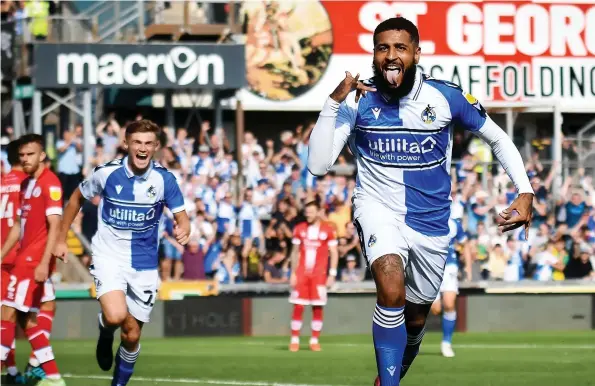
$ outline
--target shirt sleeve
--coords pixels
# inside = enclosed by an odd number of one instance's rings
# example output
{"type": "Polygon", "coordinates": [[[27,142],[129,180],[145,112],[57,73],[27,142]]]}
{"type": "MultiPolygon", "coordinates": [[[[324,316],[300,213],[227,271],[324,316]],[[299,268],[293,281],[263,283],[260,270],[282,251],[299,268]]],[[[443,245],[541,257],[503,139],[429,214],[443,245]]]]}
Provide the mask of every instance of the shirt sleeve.
{"type": "Polygon", "coordinates": [[[440,91],[447,101],[450,109],[452,122],[475,134],[489,145],[517,189],[518,193],[533,193],[531,186],[523,165],[524,165],[521,155],[511,139],[508,136],[498,125],[494,123],[478,100],[470,94],[463,91],[456,85],[450,82],[432,79],[428,82],[440,91]]]}
{"type": "Polygon", "coordinates": [[[103,191],[105,180],[103,177],[103,169],[98,167],[84,180],[79,184],[79,188],[82,194],[85,199],[89,200],[96,196],[101,194],[103,191]]]}
{"type": "Polygon", "coordinates": [[[175,178],[171,173],[167,173],[164,177],[164,184],[165,182],[164,191],[164,198],[166,205],[172,213],[178,213],[185,210],[185,205],[183,196],[179,186],[175,178]]]}
{"type": "Polygon", "coordinates": [[[355,102],[355,93],[353,92],[348,97],[346,101],[339,103],[329,97],[325,103],[314,128],[310,136],[308,162],[308,168],[311,173],[316,176],[321,176],[326,174],[331,168],[335,162],[346,143],[351,132],[355,125],[357,113],[357,105],[355,102]]]}
{"type": "Polygon", "coordinates": [[[476,134],[489,145],[502,166],[515,186],[518,193],[530,193],[534,194],[531,184],[524,167],[524,163],[522,157],[511,138],[495,123],[488,117],[476,134]]]}
{"type": "Polygon", "coordinates": [[[45,212],[46,216],[57,215],[62,215],[63,211],[63,194],[62,187],[58,179],[54,178],[43,186],[43,193],[45,201],[45,212]]]}

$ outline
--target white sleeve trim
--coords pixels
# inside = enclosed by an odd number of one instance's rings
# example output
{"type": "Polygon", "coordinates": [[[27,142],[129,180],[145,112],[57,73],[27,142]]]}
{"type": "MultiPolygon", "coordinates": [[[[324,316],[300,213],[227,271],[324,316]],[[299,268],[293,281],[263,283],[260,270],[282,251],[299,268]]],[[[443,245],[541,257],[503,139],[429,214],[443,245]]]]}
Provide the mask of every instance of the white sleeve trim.
{"type": "Polygon", "coordinates": [[[524,193],[534,193],[527,175],[521,155],[510,137],[495,123],[488,117],[482,127],[476,134],[491,147],[496,157],[515,186],[519,194],[524,193]]]}
{"type": "Polygon", "coordinates": [[[336,240],[330,240],[328,243],[329,246],[334,247],[332,246],[336,246],[338,245],[338,241],[336,240]]]}
{"type": "Polygon", "coordinates": [[[292,244],[295,245],[299,245],[301,244],[301,240],[298,238],[293,238],[292,240],[292,244]]]}
{"type": "Polygon", "coordinates": [[[51,207],[46,209],[46,218],[47,216],[56,215],[62,215],[63,213],[63,209],[58,207],[51,207]]]}
{"type": "Polygon", "coordinates": [[[183,204],[182,206],[174,208],[175,209],[171,209],[169,210],[173,213],[177,213],[181,212],[185,210],[185,206],[183,204]]]}

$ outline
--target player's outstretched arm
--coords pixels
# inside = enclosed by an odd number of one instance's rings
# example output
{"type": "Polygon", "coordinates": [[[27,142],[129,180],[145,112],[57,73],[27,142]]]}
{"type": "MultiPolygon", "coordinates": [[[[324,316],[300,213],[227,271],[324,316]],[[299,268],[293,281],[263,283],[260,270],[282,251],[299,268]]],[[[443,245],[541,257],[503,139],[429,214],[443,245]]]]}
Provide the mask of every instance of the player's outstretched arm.
{"type": "Polygon", "coordinates": [[[451,111],[453,121],[477,135],[489,145],[516,188],[519,195],[508,209],[499,214],[502,221],[498,221],[499,228],[505,232],[524,225],[527,237],[532,215],[534,193],[527,175],[521,155],[511,139],[487,114],[486,110],[472,95],[463,93],[461,89],[455,85],[443,82],[431,81],[447,98],[451,111]]]}
{"type": "Polygon", "coordinates": [[[520,153],[509,136],[495,123],[489,117],[478,134],[491,147],[493,152],[515,186],[519,195],[508,208],[504,209],[500,215],[503,221],[498,221],[499,228],[504,232],[512,230],[521,226],[525,226],[525,237],[527,238],[532,217],[534,192],[524,167],[523,161],[520,153]]]}
{"type": "Polygon", "coordinates": [[[77,187],[71,196],[64,210],[62,218],[57,235],[56,241],[53,252],[54,256],[59,258],[66,262],[67,261],[68,249],[66,242],[68,232],[74,220],[78,214],[85,200],[85,199],[79,187],[77,187]]]}
{"type": "Polygon", "coordinates": [[[20,216],[15,216],[14,223],[9,232],[8,236],[4,243],[1,247],[0,256],[1,260],[7,254],[8,254],[18,241],[20,237],[21,224],[20,220],[20,216]]]}
{"type": "Polygon", "coordinates": [[[332,167],[347,141],[350,133],[355,124],[356,114],[357,114],[356,105],[357,101],[347,103],[346,100],[353,90],[374,92],[376,89],[366,86],[358,80],[359,74],[355,78],[348,72],[346,72],[346,77],[337,87],[329,97],[325,103],[314,128],[310,135],[309,147],[308,168],[313,175],[322,176],[326,174],[332,167]]]}

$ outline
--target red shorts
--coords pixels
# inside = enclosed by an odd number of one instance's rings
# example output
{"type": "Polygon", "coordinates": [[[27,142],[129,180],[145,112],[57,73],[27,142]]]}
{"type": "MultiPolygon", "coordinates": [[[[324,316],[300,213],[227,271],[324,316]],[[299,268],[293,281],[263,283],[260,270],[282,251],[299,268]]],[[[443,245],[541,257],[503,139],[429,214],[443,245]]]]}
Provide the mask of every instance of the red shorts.
{"type": "Polygon", "coordinates": [[[41,304],[50,301],[55,300],[55,293],[53,283],[49,279],[44,283],[37,283],[34,278],[33,271],[21,271],[13,268],[11,271],[2,269],[2,304],[22,312],[38,312],[41,304]]]}
{"type": "Polygon", "coordinates": [[[327,289],[326,287],[327,275],[298,275],[296,285],[291,292],[289,302],[293,304],[308,305],[317,305],[324,306],[327,302],[327,289]]]}

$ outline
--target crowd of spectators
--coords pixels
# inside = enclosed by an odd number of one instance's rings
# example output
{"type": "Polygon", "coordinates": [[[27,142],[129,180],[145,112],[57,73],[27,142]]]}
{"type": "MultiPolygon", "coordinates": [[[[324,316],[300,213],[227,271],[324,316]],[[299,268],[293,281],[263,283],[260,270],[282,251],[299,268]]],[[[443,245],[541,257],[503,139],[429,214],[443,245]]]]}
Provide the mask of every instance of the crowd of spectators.
{"type": "MultiPolygon", "coordinates": [[[[352,220],[351,196],[356,183],[352,156],[346,148],[329,175],[318,179],[307,171],[308,143],[313,121],[297,126],[295,130],[281,132],[279,138],[257,139],[251,131],[244,134],[240,166],[224,130],[214,128],[205,120],[195,136],[184,129],[164,128],[157,159],[174,174],[185,196],[187,210],[192,220],[192,241],[184,248],[172,238],[173,224],[170,213],[165,213],[161,229],[161,275],[163,280],[191,280],[213,278],[224,284],[246,282],[289,283],[292,229],[303,219],[301,211],[304,203],[317,198],[322,204],[321,217],[335,226],[339,247],[338,281],[353,282],[371,279],[352,220]]],[[[535,192],[533,220],[527,241],[522,229],[502,235],[493,224],[498,213],[509,205],[516,196],[514,186],[493,157],[490,148],[477,138],[457,132],[454,140],[452,175],[452,217],[462,222],[468,240],[456,246],[461,262],[461,280],[554,280],[595,278],[595,220],[593,175],[580,168],[558,184],[559,195],[552,194],[559,165],[542,162],[543,156],[536,150],[525,166],[535,192]]],[[[63,184],[66,196],[71,193],[80,179],[89,172],[82,164],[82,126],[76,126],[56,143],[55,168],[63,184]]],[[[96,152],[91,162],[92,167],[124,155],[122,144],[124,131],[113,114],[96,126],[96,152]]],[[[85,204],[73,228],[90,240],[96,229],[98,199],[85,204]]],[[[73,239],[72,249],[89,265],[89,256],[73,239]]]]}

